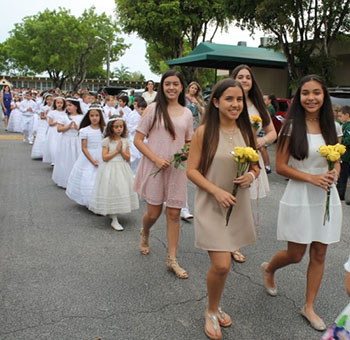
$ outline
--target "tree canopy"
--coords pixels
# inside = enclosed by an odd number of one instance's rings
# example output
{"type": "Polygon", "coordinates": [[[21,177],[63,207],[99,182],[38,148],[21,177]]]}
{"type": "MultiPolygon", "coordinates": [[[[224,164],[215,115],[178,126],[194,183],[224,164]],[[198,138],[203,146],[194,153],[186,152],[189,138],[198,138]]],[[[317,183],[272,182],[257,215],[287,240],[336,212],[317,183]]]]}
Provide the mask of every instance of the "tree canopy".
{"type": "MultiPolygon", "coordinates": [[[[169,59],[181,57],[186,54],[186,43],[189,47],[187,54],[192,51],[200,41],[212,40],[218,29],[225,29],[229,23],[230,15],[228,14],[225,0],[200,0],[196,1],[186,0],[148,0],[150,1],[136,0],[132,1],[126,0],[115,0],[118,14],[120,22],[125,32],[130,33],[135,32],[147,42],[147,53],[152,71],[158,73],[162,73],[164,66],[164,62],[169,59]],[[163,62],[159,67],[156,65],[163,62]]],[[[181,68],[188,81],[196,78],[194,69],[188,68],[181,68]]]]}
{"type": "Polygon", "coordinates": [[[70,11],[62,8],[51,11],[47,9],[44,11],[32,16],[25,17],[21,23],[16,24],[14,29],[10,33],[10,37],[5,41],[4,45],[10,58],[8,62],[20,71],[26,68],[36,73],[47,72],[58,87],[62,87],[63,82],[68,78],[72,81],[76,88],[85,80],[87,73],[101,73],[102,64],[107,54],[107,44],[94,38],[99,35],[111,45],[111,61],[116,61],[124,52],[127,47],[123,38],[117,38],[115,34],[120,32],[116,23],[104,13],[99,15],[95,13],[94,7],[84,11],[80,17],[72,16],[70,11]]]}
{"type": "Polygon", "coordinates": [[[282,49],[288,60],[290,79],[296,83],[300,77],[309,73],[317,73],[324,76],[328,83],[332,83],[332,68],[337,61],[331,51],[334,42],[344,37],[344,33],[348,33],[350,28],[350,0],[293,0],[289,1],[277,0],[228,0],[227,4],[231,13],[234,13],[242,28],[248,28],[253,32],[257,27],[273,37],[272,45],[282,49]]]}

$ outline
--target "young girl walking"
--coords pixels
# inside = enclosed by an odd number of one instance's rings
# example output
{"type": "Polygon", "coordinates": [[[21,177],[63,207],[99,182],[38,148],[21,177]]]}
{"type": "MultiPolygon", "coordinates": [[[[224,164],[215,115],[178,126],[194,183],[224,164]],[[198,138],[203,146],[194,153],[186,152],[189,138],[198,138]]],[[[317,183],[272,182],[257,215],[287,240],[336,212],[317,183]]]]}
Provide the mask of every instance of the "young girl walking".
{"type": "Polygon", "coordinates": [[[72,200],[81,205],[88,206],[91,198],[92,190],[94,186],[96,178],[98,167],[102,162],[102,147],[103,133],[105,125],[102,108],[94,104],[89,107],[89,108],[80,125],[79,135],[82,151],[74,165],[68,179],[66,191],[67,196],[72,200]]]}
{"type": "Polygon", "coordinates": [[[53,95],[51,94],[46,94],[45,97],[43,105],[39,108],[40,114],[40,118],[41,118],[39,123],[37,133],[32,150],[31,157],[33,159],[39,159],[43,157],[44,147],[45,147],[46,137],[47,131],[49,126],[47,120],[47,115],[48,113],[51,109],[53,101],[53,95]]]}
{"type": "Polygon", "coordinates": [[[104,215],[109,215],[112,219],[111,226],[118,231],[122,231],[124,227],[118,222],[117,214],[123,214],[128,213],[139,208],[139,204],[137,194],[132,190],[133,182],[133,177],[129,163],[130,159],[129,142],[127,135],[127,128],[124,118],[117,116],[111,116],[107,125],[105,134],[105,138],[102,142],[102,154],[103,162],[99,167],[89,206],[90,210],[97,214],[104,215]]]}
{"type": "Polygon", "coordinates": [[[243,147],[250,146],[255,149],[256,145],[255,137],[250,122],[243,90],[239,82],[232,79],[225,79],[216,84],[205,112],[202,125],[197,128],[191,144],[187,170],[187,174],[190,180],[197,185],[194,219],[195,229],[195,246],[208,251],[211,264],[207,277],[208,305],[205,314],[205,333],[211,339],[222,339],[220,326],[227,327],[232,324],[231,318],[219,306],[226,279],[231,267],[231,252],[256,241],[255,230],[250,201],[249,187],[259,175],[260,169],[257,163],[250,164],[248,171],[236,179],[237,165],[231,153],[237,145],[243,147]],[[231,194],[234,182],[240,185],[236,197],[231,194]],[[227,210],[230,206],[234,206],[227,227],[226,222],[227,210]]]}
{"type": "Polygon", "coordinates": [[[54,165],[57,151],[57,146],[61,137],[61,133],[57,129],[57,123],[59,119],[65,115],[65,109],[66,105],[64,97],[55,97],[53,103],[53,110],[48,111],[47,117],[49,126],[46,137],[45,145],[43,153],[43,163],[51,163],[52,167],[54,165]]]}
{"type": "Polygon", "coordinates": [[[150,230],[161,214],[164,201],[166,205],[167,230],[168,248],[168,258],[166,264],[168,270],[174,272],[177,277],[184,279],[188,278],[188,274],[179,264],[176,258],[176,253],[179,239],[180,223],[180,209],[186,205],[187,185],[186,173],[182,170],[174,168],[171,162],[174,154],[180,151],[185,143],[190,143],[193,132],[193,120],[191,111],[185,107],[184,83],[180,74],[174,70],[169,70],[163,74],[155,102],[148,106],[137,128],[134,143],[144,156],[140,162],[135,180],[135,189],[147,203],[147,209],[143,217],[143,226],[141,230],[141,237],[139,247],[140,252],[145,255],[149,254],[149,240],[150,230]],[[161,170],[155,178],[152,174],[160,168],[161,170]],[[147,145],[143,140],[148,137],[147,145]]]}
{"type": "Polygon", "coordinates": [[[80,143],[78,135],[79,126],[83,118],[83,116],[78,99],[72,98],[66,98],[66,108],[67,114],[60,117],[57,122],[57,131],[63,134],[62,135],[58,145],[58,151],[56,155],[56,160],[52,176],[52,180],[60,187],[66,188],[69,176],[74,164],[78,158],[81,151],[80,143]]]}
{"type": "Polygon", "coordinates": [[[301,314],[306,318],[314,329],[321,331],[327,329],[324,323],[314,310],[314,304],[321,282],[324,270],[326,253],[328,244],[338,242],[340,238],[342,218],[341,204],[335,184],[340,168],[339,161],[335,165],[335,170],[329,171],[326,158],[321,156],[318,150],[321,145],[337,144],[337,138],[330,98],[324,82],[318,75],[308,75],[302,79],[294,98],[284,126],[281,131],[276,152],[276,171],[281,175],[290,179],[280,203],[279,208],[277,227],[277,238],[288,242],[287,249],[277,252],[270,262],[262,264],[264,284],[268,295],[277,296],[277,289],[274,279],[274,275],[277,270],[290,264],[297,263],[301,261],[309,244],[309,261],[307,273],[306,298],[305,303],[301,310],[301,314]],[[326,194],[330,190],[330,220],[323,225],[323,221],[325,210],[326,194]]]}

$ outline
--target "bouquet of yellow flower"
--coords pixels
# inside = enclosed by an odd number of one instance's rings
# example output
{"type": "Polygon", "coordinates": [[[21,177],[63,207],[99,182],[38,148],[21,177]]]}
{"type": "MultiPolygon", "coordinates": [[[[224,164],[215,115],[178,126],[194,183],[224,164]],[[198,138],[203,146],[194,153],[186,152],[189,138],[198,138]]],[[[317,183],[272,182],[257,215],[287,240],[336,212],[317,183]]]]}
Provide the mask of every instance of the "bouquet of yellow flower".
{"type": "MultiPolygon", "coordinates": [[[[258,162],[259,158],[258,153],[253,148],[249,147],[241,147],[237,146],[234,151],[231,152],[232,156],[233,154],[234,160],[238,163],[237,166],[237,171],[236,178],[242,176],[248,168],[251,162],[256,163],[254,162],[258,162]]],[[[233,187],[232,195],[236,197],[238,189],[239,188],[239,184],[235,183],[233,187]]],[[[229,220],[232,210],[232,206],[230,206],[227,213],[226,218],[226,227],[228,224],[229,220]]]]}
{"type": "Polygon", "coordinates": [[[261,117],[257,115],[254,115],[250,116],[251,123],[253,127],[255,130],[256,131],[258,130],[262,121],[261,117]]]}
{"type": "MultiPolygon", "coordinates": [[[[335,145],[326,145],[320,146],[319,151],[321,155],[322,156],[326,158],[328,164],[328,168],[330,171],[334,169],[334,165],[346,151],[346,147],[343,145],[338,143],[335,145]]],[[[330,193],[331,187],[330,189],[327,193],[326,200],[326,205],[324,217],[323,225],[325,225],[326,220],[330,220],[329,212],[330,198],[330,193]]]]}
{"type": "MultiPolygon", "coordinates": [[[[185,170],[185,166],[181,163],[187,160],[187,155],[189,151],[189,146],[186,144],[185,143],[180,152],[174,154],[173,159],[172,159],[170,164],[174,163],[174,167],[177,169],[185,170]]],[[[158,176],[156,175],[163,169],[159,169],[150,175],[152,175],[154,177],[158,176]]]]}

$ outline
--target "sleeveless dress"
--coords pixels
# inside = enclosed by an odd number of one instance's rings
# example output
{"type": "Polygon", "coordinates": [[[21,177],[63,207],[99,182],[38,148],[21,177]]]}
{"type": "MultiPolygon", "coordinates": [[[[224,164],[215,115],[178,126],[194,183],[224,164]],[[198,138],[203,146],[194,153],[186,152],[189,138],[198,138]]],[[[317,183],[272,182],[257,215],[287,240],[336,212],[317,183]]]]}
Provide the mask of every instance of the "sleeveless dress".
{"type": "Polygon", "coordinates": [[[8,131],[13,132],[18,132],[22,133],[23,130],[22,125],[22,113],[19,109],[19,103],[21,102],[12,102],[11,105],[14,108],[11,110],[11,114],[9,118],[8,125],[8,131]]]}
{"type": "MultiPolygon", "coordinates": [[[[69,176],[66,190],[66,194],[70,199],[83,206],[88,206],[91,198],[92,190],[94,186],[98,168],[93,165],[87,158],[83,152],[81,152],[69,176]]],[[[102,163],[102,147],[101,143],[103,138],[103,135],[100,129],[94,129],[88,126],[79,130],[80,144],[84,138],[87,142],[87,149],[91,157],[100,164],[102,163]]]]}
{"type": "MultiPolygon", "coordinates": [[[[76,161],[81,151],[81,144],[78,135],[78,129],[70,129],[62,133],[61,138],[59,142],[55,160],[55,165],[53,170],[52,179],[56,184],[60,187],[66,188],[69,176],[76,161]]],[[[68,117],[68,115],[61,116],[58,120],[58,124],[66,126],[73,120],[79,128],[79,126],[83,118],[83,114],[79,114],[77,115],[68,117]]]]}
{"type": "Polygon", "coordinates": [[[12,94],[11,93],[7,93],[3,92],[3,102],[5,107],[7,111],[5,112],[4,113],[5,116],[10,117],[11,111],[12,94]]]}
{"type": "MultiPolygon", "coordinates": [[[[134,190],[139,193],[140,197],[148,203],[154,205],[162,205],[165,201],[167,207],[176,208],[182,208],[186,206],[187,186],[187,179],[186,172],[171,165],[166,169],[160,171],[156,177],[151,176],[158,168],[151,160],[144,156],[141,160],[135,179],[134,190]]],[[[154,117],[156,104],[152,104],[150,111],[145,116],[144,114],[136,130],[149,137],[147,145],[151,151],[160,157],[170,160],[173,160],[173,155],[181,150],[186,141],[191,141],[193,132],[193,120],[191,111],[184,107],[184,113],[178,117],[170,117],[174,126],[176,135],[175,141],[165,129],[163,122],[158,122],[153,126],[152,130],[150,130],[154,117]]]]}
{"type": "MultiPolygon", "coordinates": [[[[260,173],[257,179],[251,184],[250,189],[250,193],[251,199],[254,199],[266,197],[269,191],[270,191],[268,177],[266,172],[265,167],[261,153],[258,150],[259,158],[260,173]]],[[[248,112],[250,117],[251,116],[256,115],[260,117],[260,114],[254,105],[252,105],[248,107],[248,112]]],[[[256,132],[257,136],[259,133],[262,129],[262,124],[260,124],[260,126],[256,132]]]]}
{"type": "MultiPolygon", "coordinates": [[[[221,206],[214,196],[201,188],[197,187],[195,198],[194,220],[195,230],[195,247],[210,251],[226,251],[231,252],[243,247],[256,241],[256,237],[250,199],[249,188],[244,189],[239,186],[237,194],[237,203],[232,210],[229,221],[228,226],[226,226],[226,215],[228,209],[221,206]]],[[[233,186],[233,181],[236,177],[237,169],[237,164],[231,154],[235,146],[247,146],[239,129],[232,133],[228,133],[220,130],[220,134],[218,147],[212,163],[205,177],[210,181],[219,187],[229,192],[232,192],[233,186]]]]}
{"type": "MultiPolygon", "coordinates": [[[[302,244],[309,244],[314,241],[328,244],[338,242],[340,238],[342,219],[342,211],[341,204],[335,184],[332,183],[330,199],[330,221],[326,221],[325,226],[323,223],[326,201],[326,190],[308,183],[290,179],[280,202],[279,207],[277,230],[277,239],[289,241],[302,244]]],[[[319,154],[318,150],[321,145],[325,145],[325,142],[321,134],[307,134],[309,149],[309,157],[300,161],[290,157],[289,162],[290,166],[301,171],[312,174],[322,174],[328,172],[328,167],[326,159],[319,154]]]]}
{"type": "MultiPolygon", "coordinates": [[[[107,162],[103,161],[99,167],[89,206],[89,210],[93,211],[94,213],[102,215],[121,214],[128,213],[139,208],[139,203],[137,194],[133,190],[133,177],[129,163],[127,163],[119,152],[118,154],[107,162]]],[[[118,140],[112,140],[108,137],[102,141],[102,147],[108,146],[109,152],[115,151],[119,142],[118,140]]],[[[123,145],[123,150],[130,146],[128,138],[121,138],[123,145]]]]}

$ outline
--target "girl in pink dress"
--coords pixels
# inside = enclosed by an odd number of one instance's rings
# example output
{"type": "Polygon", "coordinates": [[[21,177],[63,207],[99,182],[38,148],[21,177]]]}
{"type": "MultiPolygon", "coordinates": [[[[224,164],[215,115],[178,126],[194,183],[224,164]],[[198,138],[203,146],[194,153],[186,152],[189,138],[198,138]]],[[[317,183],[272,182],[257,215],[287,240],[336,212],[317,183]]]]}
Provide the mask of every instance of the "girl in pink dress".
{"type": "Polygon", "coordinates": [[[175,153],[179,152],[185,143],[190,143],[193,132],[193,120],[191,111],[185,107],[184,83],[180,74],[174,70],[168,70],[162,77],[159,90],[154,103],[148,106],[137,128],[134,143],[144,156],[140,163],[135,180],[134,189],[147,203],[147,209],[143,217],[143,226],[141,230],[141,237],[139,247],[140,252],[145,255],[149,254],[149,238],[150,230],[162,212],[163,201],[166,205],[168,249],[168,258],[166,264],[167,268],[180,278],[188,278],[187,272],[179,266],[176,257],[176,252],[179,239],[180,223],[180,209],[186,205],[187,185],[187,179],[185,171],[175,168],[171,162],[175,153]],[[157,176],[152,175],[157,169],[161,169],[157,176]],[[148,143],[143,142],[147,136],[148,143]]]}

